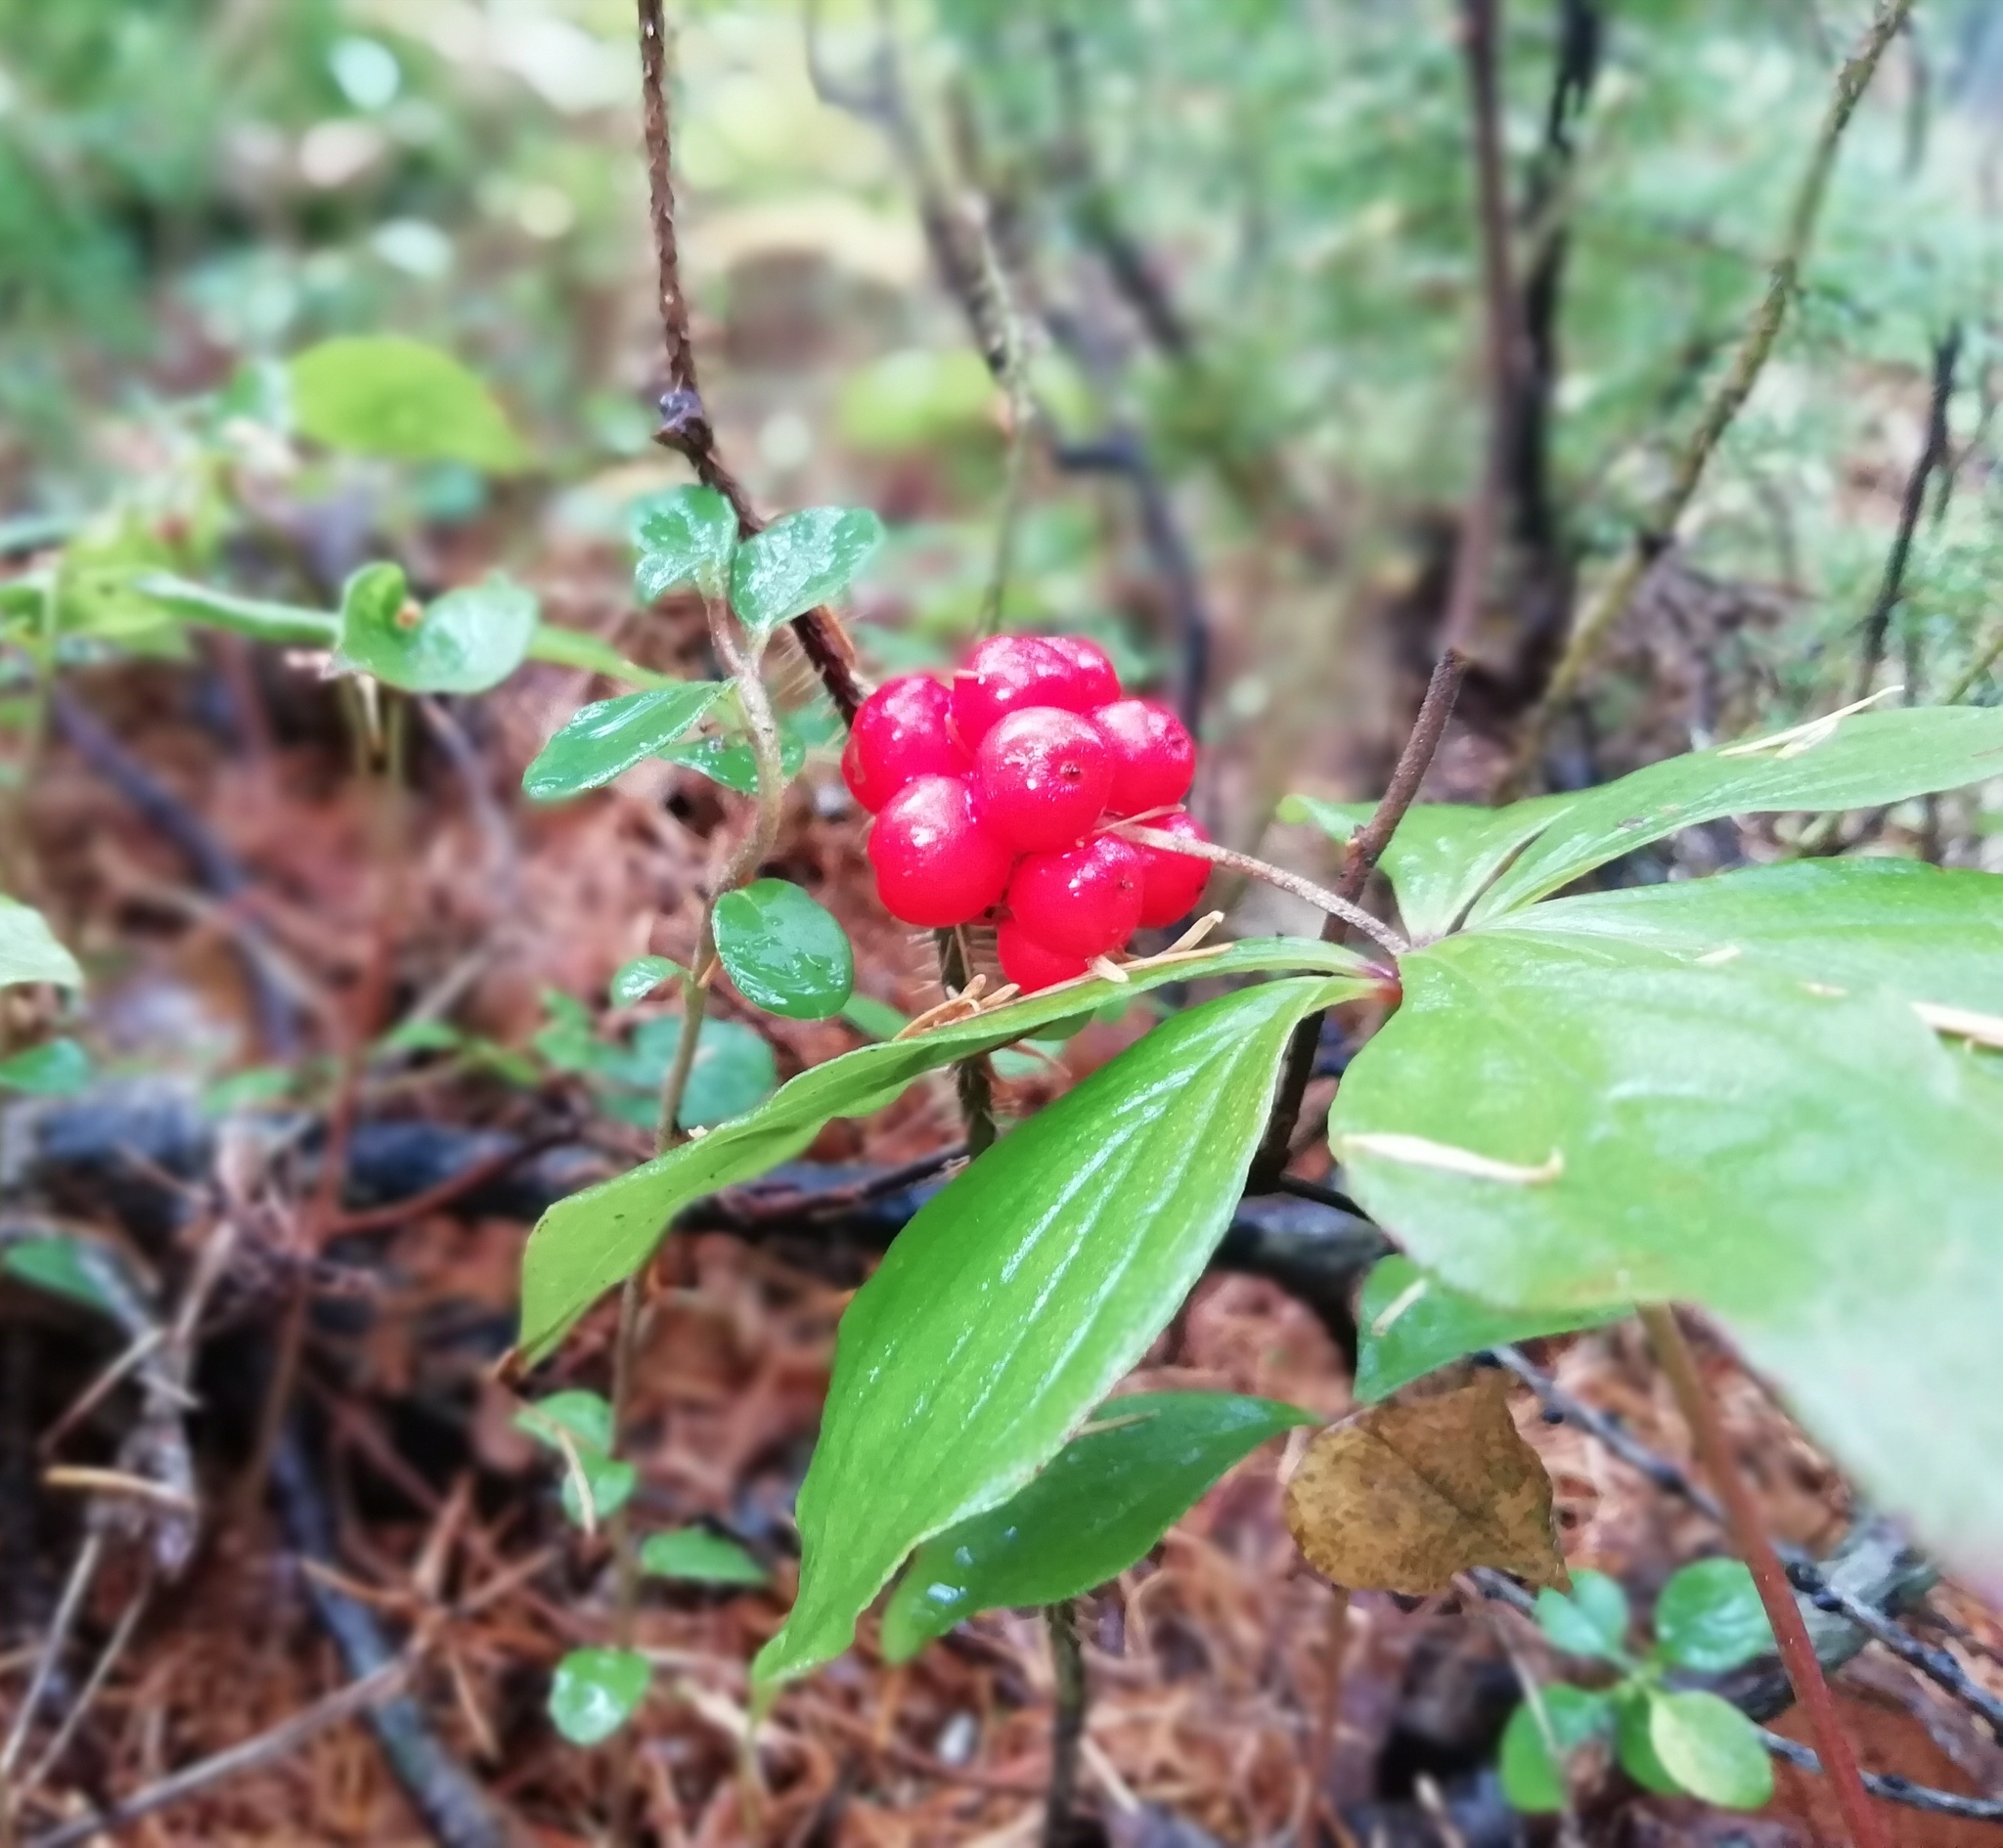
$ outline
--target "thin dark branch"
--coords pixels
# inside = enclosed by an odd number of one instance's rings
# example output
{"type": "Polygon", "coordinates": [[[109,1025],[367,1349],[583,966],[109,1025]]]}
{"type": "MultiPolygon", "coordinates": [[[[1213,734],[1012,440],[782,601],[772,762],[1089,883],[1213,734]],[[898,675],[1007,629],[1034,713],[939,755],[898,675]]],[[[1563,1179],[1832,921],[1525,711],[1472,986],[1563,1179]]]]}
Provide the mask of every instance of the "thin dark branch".
{"type": "Polygon", "coordinates": [[[1065,1601],[1045,1607],[1053,1673],[1053,1699],[1050,1759],[1043,1838],[1045,1848],[1070,1848],[1076,1829],[1074,1811],[1079,1761],[1085,1736],[1089,1692],[1084,1656],[1077,1631],[1078,1614],[1074,1603],[1065,1601]]]}
{"type": "Polygon", "coordinates": [[[1435,666],[1411,730],[1382,798],[1367,823],[1351,839],[1335,891],[1352,902],[1357,900],[1417,795],[1440,745],[1459,688],[1465,662],[1457,649],[1449,645],[1441,655],[1435,666]]]}
{"type": "MultiPolygon", "coordinates": [[[[743,486],[723,462],[697,378],[687,296],[681,284],[672,179],[671,128],[666,87],[666,35],[661,0],[638,0],[644,127],[649,185],[650,217],[657,261],[659,304],[664,349],[664,385],[657,402],[662,421],[654,440],[686,457],[700,481],[725,497],[735,514],[742,534],[749,537],[765,525],[743,486]]],[[[856,674],[854,648],[838,617],[823,605],[793,619],[791,629],[844,721],[852,720],[866,695],[856,674]]]]}
{"type": "Polygon", "coordinates": [[[1884,657],[1892,615],[1902,597],[1911,546],[1924,506],[1929,479],[1947,457],[1949,441],[1948,414],[1963,336],[1961,322],[1955,320],[1935,345],[1927,425],[1922,449],[1904,487],[1896,529],[1877,594],[1865,623],[1859,667],[1851,697],[1860,700],[1872,691],[1884,657]]]}

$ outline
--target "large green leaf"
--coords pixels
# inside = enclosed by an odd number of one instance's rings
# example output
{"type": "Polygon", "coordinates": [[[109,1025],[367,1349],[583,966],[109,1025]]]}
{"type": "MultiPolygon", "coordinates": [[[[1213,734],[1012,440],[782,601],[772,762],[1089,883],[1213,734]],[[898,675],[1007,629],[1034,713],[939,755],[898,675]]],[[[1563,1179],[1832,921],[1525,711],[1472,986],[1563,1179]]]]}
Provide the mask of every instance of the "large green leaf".
{"type": "Polygon", "coordinates": [[[2003,876],[1891,858],[1797,861],[1744,869],[1705,879],[1551,901],[1499,918],[1490,928],[1619,952],[1626,945],[1642,946],[1692,963],[1747,961],[1808,981],[1848,989],[1890,986],[1910,999],[2003,1014],[2003,876]]]}
{"type": "Polygon", "coordinates": [[[339,663],[405,690],[420,693],[472,694],[488,690],[508,678],[524,659],[537,625],[538,607],[534,594],[496,571],[479,584],[452,591],[423,607],[407,598],[403,574],[395,565],[378,564],[357,571],[344,591],[337,646],[339,663]]]}
{"type": "Polygon", "coordinates": [[[1358,1401],[1371,1404],[1452,1360],[1501,1344],[1600,1325],[1629,1312],[1623,1308],[1548,1313],[1497,1308],[1442,1283],[1400,1254],[1380,1258],[1365,1279],[1358,1306],[1358,1351],[1354,1389],[1358,1401]]]}
{"type": "Polygon", "coordinates": [[[675,682],[589,704],[578,711],[547,743],[523,774],[523,789],[535,802],[556,802],[598,788],[674,740],[695,725],[730,688],[727,682],[675,682]]]}
{"type": "Polygon", "coordinates": [[[687,486],[642,502],[633,510],[630,528],[639,556],[635,568],[635,592],[642,603],[651,603],[672,590],[692,582],[706,598],[722,594],[727,586],[739,532],[736,517],[724,496],[708,486],[687,486]]]}
{"type": "Polygon", "coordinates": [[[1049,1605],[1084,1593],[1115,1577],[1141,1558],[1224,1473],[1268,1439],[1292,1427],[1318,1422],[1314,1414],[1282,1402],[1213,1392],[1169,1392],[1117,1398],[1100,1407],[1092,1424],[1063,1447],[1044,1471],[1009,1500],[946,1530],[921,1544],[884,1608],[881,1648],[893,1662],[911,1657],[927,1642],[984,1609],[1049,1605]]]}
{"type": "Polygon", "coordinates": [[[731,603],[737,617],[755,637],[767,637],[777,625],[829,600],[842,592],[882,542],[883,527],[875,512],[866,509],[820,507],[802,510],[779,519],[736,548],[731,570],[731,603]]]}
{"type": "Polygon", "coordinates": [[[399,335],[331,338],[295,356],[289,367],[293,422],[300,433],[332,448],[409,462],[460,462],[491,473],[513,473],[527,464],[528,450],[483,382],[447,353],[399,335]]]}
{"type": "MultiPolygon", "coordinates": [[[[1498,810],[1457,805],[1421,805],[1406,811],[1379,862],[1391,883],[1408,936],[1427,941],[1448,932],[1509,858],[1578,798],[1560,795],[1532,799],[1498,810]]],[[[1278,811],[1281,820],[1313,823],[1345,844],[1374,812],[1375,804],[1333,804],[1301,794],[1284,798],[1278,811]]]]}
{"type": "Polygon", "coordinates": [[[847,937],[834,917],[801,887],[780,879],[762,879],[719,896],[713,910],[717,953],[738,991],[755,1005],[784,1017],[813,1020],[826,1019],[840,1011],[854,987],[854,957],[847,937]]]}
{"type": "MultiPolygon", "coordinates": [[[[2003,1077],[1931,1032],[1898,992],[1811,981],[1753,956],[1705,961],[1644,943],[1536,929],[1536,913],[1513,928],[1454,936],[1402,958],[1403,1004],[1347,1073],[1331,1124],[1352,1191],[1420,1263],[1484,1300],[1535,1310],[1596,1306],[1611,1300],[1689,1300],[1717,1312],[1754,1361],[1786,1388],[1797,1411],[1874,1497],[1910,1515],[1938,1552],[1980,1570],[2003,1562],[2003,1480],[1984,1463],[2003,1448],[2003,1369],[1995,1340],[2003,1297],[2003,1077]]],[[[1899,976],[1895,941],[1882,973],[1899,976]]]]}
{"type": "Polygon", "coordinates": [[[920,1034],[862,1047],[802,1073],[758,1109],[711,1130],[707,1136],[553,1205],[532,1232],[523,1258],[521,1345],[530,1361],[545,1356],[597,1298],[642,1266],[671,1219],[689,1204],[722,1187],[747,1180],[801,1152],[834,1117],[867,1115],[892,1101],[924,1073],[1011,1042],[1053,1023],[1162,983],[1282,970],[1308,970],[1354,977],[1364,966],[1354,952],[1305,939],[1263,939],[1221,946],[1213,953],[1135,972],[1125,986],[1099,980],[1061,987],[920,1034]]]}
{"type": "Polygon", "coordinates": [[[55,939],[40,911],[9,899],[0,898],[0,986],[30,983],[48,983],[70,988],[82,988],[83,976],[72,954],[55,939]]]}
{"type": "Polygon", "coordinates": [[[1297,1023],[1354,990],[1348,981],[1312,977],[1273,981],[1179,1013],[998,1143],[918,1211],[843,1316],[820,1438],[796,1505],[803,1551],[799,1597],[785,1626],[758,1655],[753,1677],[768,1684],[805,1673],[847,1648],[858,1617],[916,1544],[1010,1497],[1049,1459],[1143,1352],[1186,1296],[1229,1222],[1269,1109],[1278,1065],[1297,1023]]]}
{"type": "Polygon", "coordinates": [[[1757,741],[1668,759],[1556,806],[1542,830],[1474,904],[1468,919],[1477,924],[1546,896],[1606,862],[1682,829],[1724,816],[1772,812],[1847,810],[1879,806],[2003,775],[2003,708],[1938,707],[1856,713],[1757,741]]]}

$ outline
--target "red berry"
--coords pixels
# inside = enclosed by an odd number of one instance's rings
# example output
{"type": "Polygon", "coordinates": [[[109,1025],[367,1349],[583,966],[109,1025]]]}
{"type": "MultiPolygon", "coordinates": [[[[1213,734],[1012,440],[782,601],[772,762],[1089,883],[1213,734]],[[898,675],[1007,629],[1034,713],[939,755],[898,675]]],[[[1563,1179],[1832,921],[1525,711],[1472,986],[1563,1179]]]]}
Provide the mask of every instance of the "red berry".
{"type": "Polygon", "coordinates": [[[970,761],[950,727],[952,696],[946,685],[926,675],[912,674],[888,681],[869,696],[857,713],[842,759],[842,774],[852,794],[865,809],[876,813],[900,789],[921,774],[965,775],[970,761]]]}
{"type": "Polygon", "coordinates": [[[1058,636],[1046,638],[1048,645],[1064,656],[1078,672],[1080,685],[1087,698],[1079,710],[1084,711],[1121,699],[1121,689],[1116,669],[1110,657],[1100,645],[1083,637],[1058,636]]]}
{"type": "Polygon", "coordinates": [[[1124,944],[1139,923],[1145,864],[1139,849],[1112,835],[1101,835],[1066,852],[1028,855],[1018,863],[1007,889],[1008,909],[1024,931],[1048,949],[1089,959],[1108,952],[1124,944]]]}
{"type": "Polygon", "coordinates": [[[977,823],[970,783],[955,777],[925,774],[907,784],[884,805],[871,828],[867,847],[881,900],[892,915],[911,925],[939,928],[969,922],[999,901],[1007,885],[1013,858],[1006,846],[977,823]]]}
{"type": "Polygon", "coordinates": [[[1051,706],[1082,714],[1092,702],[1083,674],[1072,660],[1043,638],[1000,635],[979,641],[954,676],[951,709],[961,738],[970,750],[975,749],[995,723],[1008,711],[1035,706],[1051,706]]]}
{"type": "Polygon", "coordinates": [[[1036,706],[1008,712],[989,730],[976,753],[974,787],[981,822],[1018,852],[1053,851],[1077,842],[1097,821],[1112,782],[1112,757],[1106,742],[1088,719],[1053,707],[1036,706]]]}
{"type": "Polygon", "coordinates": [[[1091,716],[1113,751],[1113,776],[1106,807],[1117,815],[1131,815],[1180,802],[1191,787],[1195,765],[1195,744],[1177,714],[1158,702],[1130,697],[1098,708],[1091,716]]]}
{"type": "Polygon", "coordinates": [[[997,929],[997,946],[1002,969],[1006,980],[1017,985],[1027,994],[1088,974],[1087,960],[1052,950],[1029,936],[1013,918],[1003,918],[997,929]]]}
{"type": "MultiPolygon", "coordinates": [[[[1143,859],[1143,886],[1139,924],[1155,928],[1173,923],[1192,909],[1207,884],[1212,863],[1202,858],[1142,845],[1137,848],[1143,859]]],[[[1206,842],[1210,838],[1200,824],[1184,811],[1179,810],[1146,824],[1158,831],[1206,842]]]]}

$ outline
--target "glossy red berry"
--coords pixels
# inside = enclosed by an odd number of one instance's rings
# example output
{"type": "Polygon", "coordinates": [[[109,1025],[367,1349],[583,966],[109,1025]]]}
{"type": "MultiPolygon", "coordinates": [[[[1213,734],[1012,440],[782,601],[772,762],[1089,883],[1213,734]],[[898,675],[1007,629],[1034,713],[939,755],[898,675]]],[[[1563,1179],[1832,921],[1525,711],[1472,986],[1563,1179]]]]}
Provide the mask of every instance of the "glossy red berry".
{"type": "Polygon", "coordinates": [[[965,775],[971,761],[951,728],[952,694],[945,684],[924,674],[912,674],[888,681],[869,696],[857,713],[842,759],[843,777],[856,801],[871,813],[879,812],[895,793],[919,775],[965,775]]]}
{"type": "Polygon", "coordinates": [[[909,783],[888,800],[872,824],[867,848],[882,902],[892,915],[910,924],[937,929],[971,921],[1001,899],[1008,883],[1013,858],[1006,846],[977,822],[970,783],[960,778],[927,774],[909,783]]]}
{"type": "Polygon", "coordinates": [[[1196,745],[1178,715],[1158,702],[1130,697],[1098,708],[1090,715],[1112,750],[1113,772],[1107,807],[1114,814],[1131,815],[1180,802],[1193,782],[1196,745]]]}
{"type": "Polygon", "coordinates": [[[1086,677],[1070,658],[1042,637],[997,636],[978,642],[953,677],[952,712],[960,736],[969,750],[976,749],[991,727],[1008,711],[1037,706],[1055,707],[1081,714],[1092,703],[1086,677]]]}
{"type": "Polygon", "coordinates": [[[997,947],[1003,977],[1028,994],[1088,974],[1088,960],[1050,949],[1034,939],[1012,918],[1002,918],[997,929],[997,947]]]}
{"type": "MultiPolygon", "coordinates": [[[[1194,907],[1208,881],[1212,863],[1205,859],[1143,845],[1136,847],[1143,860],[1143,883],[1139,924],[1156,928],[1175,922],[1194,907]]],[[[1202,842],[1210,838],[1194,817],[1180,810],[1144,824],[1156,830],[1202,842]]]]}
{"type": "Polygon", "coordinates": [[[1077,684],[1086,702],[1077,709],[1083,711],[1120,700],[1122,691],[1116,670],[1110,657],[1100,645],[1083,637],[1058,636],[1046,638],[1048,645],[1070,661],[1078,675],[1077,684]]]}
{"type": "Polygon", "coordinates": [[[976,753],[974,778],[976,803],[982,823],[1017,852],[1054,851],[1076,843],[1091,829],[1104,808],[1114,770],[1109,746],[1089,719],[1053,707],[1036,706],[1008,712],[989,730],[976,753]]]}
{"type": "Polygon", "coordinates": [[[1099,835],[1080,846],[1060,853],[1029,854],[1018,863],[1006,890],[1009,912],[1026,933],[1051,950],[1090,959],[1121,946],[1139,924],[1145,864],[1139,849],[1112,835],[1099,835]]]}

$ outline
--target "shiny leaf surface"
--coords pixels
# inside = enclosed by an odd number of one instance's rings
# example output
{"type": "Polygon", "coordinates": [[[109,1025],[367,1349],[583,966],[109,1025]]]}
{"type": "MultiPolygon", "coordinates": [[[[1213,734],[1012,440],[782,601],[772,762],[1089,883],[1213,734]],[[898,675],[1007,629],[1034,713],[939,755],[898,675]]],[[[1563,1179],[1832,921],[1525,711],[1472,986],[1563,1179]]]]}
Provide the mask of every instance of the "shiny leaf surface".
{"type": "Polygon", "coordinates": [[[558,1733],[573,1744],[592,1746],[612,1736],[629,1720],[645,1696],[652,1672],[646,1658],[634,1651],[621,1650],[590,1649],[569,1651],[557,1665],[549,1696],[549,1713],[558,1733]]]}
{"type": "Polygon", "coordinates": [[[693,484],[643,501],[633,511],[630,528],[638,554],[634,578],[636,596],[645,605],[685,585],[693,585],[706,598],[720,595],[726,588],[738,536],[737,520],[725,497],[713,488],[693,484]]]}
{"type": "Polygon", "coordinates": [[[488,690],[508,678],[524,659],[537,625],[538,607],[534,594],[496,572],[479,584],[452,591],[422,608],[405,596],[402,574],[395,567],[378,565],[356,574],[344,594],[337,648],[338,663],[410,692],[469,694],[488,690]]]}
{"type": "Polygon", "coordinates": [[[734,987],[752,1004],[783,1017],[811,1020],[826,1019],[840,1011],[854,987],[854,957],[847,937],[833,916],[800,887],[780,879],[762,879],[719,896],[713,908],[716,949],[734,987]]]}
{"type": "Polygon", "coordinates": [[[535,802],[560,801],[601,786],[692,728],[728,690],[727,682],[675,682],[593,703],[580,709],[547,743],[523,774],[523,789],[535,802]]]}
{"type": "Polygon", "coordinates": [[[782,517],[739,546],[731,566],[731,604],[751,634],[762,638],[780,623],[823,603],[842,593],[882,542],[883,524],[872,510],[819,506],[782,517]]]}

